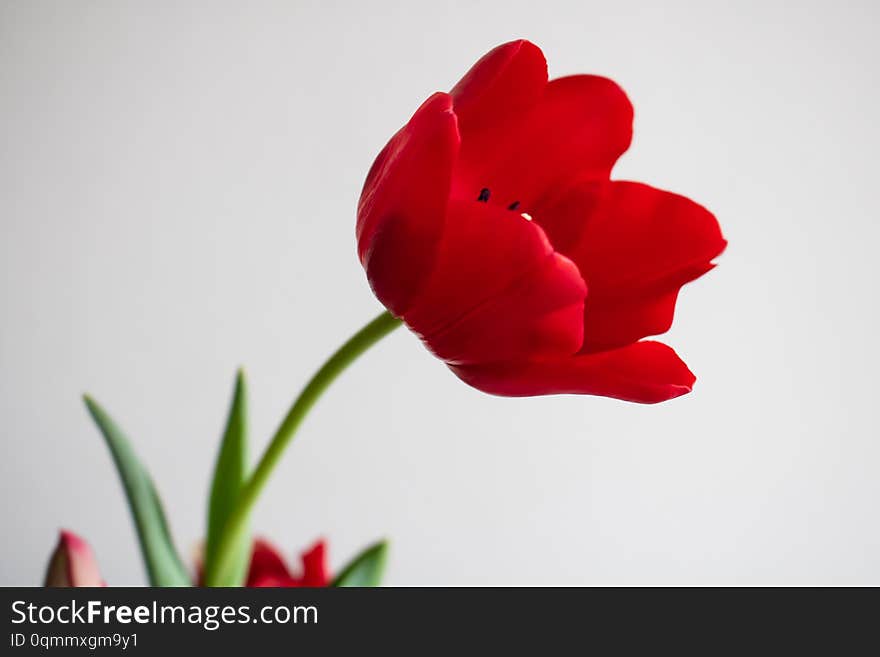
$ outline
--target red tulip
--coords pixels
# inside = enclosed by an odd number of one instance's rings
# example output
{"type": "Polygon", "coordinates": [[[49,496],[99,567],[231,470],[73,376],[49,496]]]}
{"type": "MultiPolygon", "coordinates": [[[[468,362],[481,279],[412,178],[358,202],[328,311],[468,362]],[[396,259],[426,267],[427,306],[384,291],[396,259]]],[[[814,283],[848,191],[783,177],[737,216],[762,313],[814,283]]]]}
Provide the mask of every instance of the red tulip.
{"type": "Polygon", "coordinates": [[[515,396],[567,393],[594,394],[650,404],[688,393],[696,379],[670,347],[644,338],[669,330],[679,287],[709,271],[726,244],[713,214],[687,198],[638,183],[610,180],[610,170],[631,142],[633,110],[624,92],[612,80],[587,74],[549,80],[541,49],[523,39],[497,47],[478,61],[450,92],[432,94],[380,152],[367,177],[358,207],[357,235],[359,256],[375,294],[394,316],[400,317],[464,382],[492,394],[515,396]]]}
{"type": "Polygon", "coordinates": [[[105,584],[98,570],[97,564],[92,551],[87,542],[72,532],[61,530],[58,544],[50,559],[45,580],[45,587],[101,587],[105,584]]]}
{"type": "Polygon", "coordinates": [[[280,552],[264,539],[256,539],[246,584],[249,587],[329,587],[330,579],[325,545],[324,541],[319,541],[301,555],[302,571],[297,575],[293,575],[288,569],[280,552]]]}

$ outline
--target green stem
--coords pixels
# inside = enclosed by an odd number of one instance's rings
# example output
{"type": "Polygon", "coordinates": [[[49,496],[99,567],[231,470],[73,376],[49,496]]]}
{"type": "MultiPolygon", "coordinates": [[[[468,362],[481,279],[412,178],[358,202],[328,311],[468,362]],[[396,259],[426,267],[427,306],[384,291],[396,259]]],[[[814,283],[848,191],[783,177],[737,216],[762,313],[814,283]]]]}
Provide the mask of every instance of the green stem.
{"type": "Polygon", "coordinates": [[[386,311],[382,313],[356,333],[327,360],[307,384],[295,401],[276,432],[253,473],[247,481],[225,525],[212,563],[206,564],[205,584],[213,587],[218,581],[222,581],[230,568],[235,546],[242,532],[246,530],[248,517],[270,476],[303,420],[326,389],[349,365],[376,343],[400,325],[401,321],[386,311]]]}

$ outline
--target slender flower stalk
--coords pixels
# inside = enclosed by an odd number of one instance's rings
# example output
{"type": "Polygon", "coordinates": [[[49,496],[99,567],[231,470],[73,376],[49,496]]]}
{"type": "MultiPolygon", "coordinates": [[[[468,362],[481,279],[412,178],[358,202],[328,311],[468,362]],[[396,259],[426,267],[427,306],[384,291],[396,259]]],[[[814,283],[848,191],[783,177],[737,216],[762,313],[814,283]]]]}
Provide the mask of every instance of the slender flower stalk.
{"type": "Polygon", "coordinates": [[[238,537],[245,530],[249,516],[269,478],[305,417],[330,384],[352,363],[376,343],[400,325],[401,321],[385,310],[355,334],[328,359],[310,380],[296,399],[276,432],[254,471],[247,481],[222,533],[214,560],[206,565],[205,584],[211,586],[224,579],[227,571],[231,566],[231,560],[238,537]]]}

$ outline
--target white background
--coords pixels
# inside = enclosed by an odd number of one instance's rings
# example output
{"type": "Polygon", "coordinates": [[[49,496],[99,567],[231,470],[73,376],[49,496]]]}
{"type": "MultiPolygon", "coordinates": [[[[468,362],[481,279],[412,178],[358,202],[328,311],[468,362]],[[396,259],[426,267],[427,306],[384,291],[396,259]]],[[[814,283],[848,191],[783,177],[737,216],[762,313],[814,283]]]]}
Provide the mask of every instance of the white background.
{"type": "Polygon", "coordinates": [[[69,527],[91,541],[108,584],[145,581],[116,471],[79,398],[88,390],[119,419],[156,478],[182,552],[190,553],[203,534],[206,488],[237,365],[246,367],[251,385],[254,454],[264,444],[302,383],[334,348],[379,311],[355,255],[354,212],[363,178],[376,152],[431,91],[449,88],[486,49],[523,36],[543,47],[553,76],[587,71],[613,77],[628,91],[636,109],[635,140],[614,174],[685,193],[715,211],[731,244],[714,272],[684,289],[669,340],[700,378],[693,394],[652,408],[592,397],[493,399],[464,386],[403,329],[385,340],[347,373],[312,413],[258,506],[255,526],[293,556],[320,534],[329,538],[334,568],[378,536],[392,540],[389,584],[880,584],[880,486],[875,373],[880,365],[877,256],[880,46],[875,34],[880,12],[875,2],[271,2],[4,2],[0,6],[0,378],[2,584],[39,584],[59,526],[69,527]]]}

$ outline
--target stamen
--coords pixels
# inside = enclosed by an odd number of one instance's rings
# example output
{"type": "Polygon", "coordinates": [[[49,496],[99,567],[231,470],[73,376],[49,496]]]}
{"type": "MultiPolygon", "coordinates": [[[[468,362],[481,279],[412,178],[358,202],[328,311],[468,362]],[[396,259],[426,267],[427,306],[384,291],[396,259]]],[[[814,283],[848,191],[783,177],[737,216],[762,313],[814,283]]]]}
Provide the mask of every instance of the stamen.
{"type": "Polygon", "coordinates": [[[520,201],[515,201],[508,206],[508,210],[512,210],[510,211],[516,210],[519,206],[520,205],[520,201]]]}
{"type": "Polygon", "coordinates": [[[480,202],[488,202],[490,197],[490,190],[487,188],[482,188],[479,195],[477,200],[480,202]]]}

